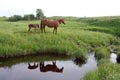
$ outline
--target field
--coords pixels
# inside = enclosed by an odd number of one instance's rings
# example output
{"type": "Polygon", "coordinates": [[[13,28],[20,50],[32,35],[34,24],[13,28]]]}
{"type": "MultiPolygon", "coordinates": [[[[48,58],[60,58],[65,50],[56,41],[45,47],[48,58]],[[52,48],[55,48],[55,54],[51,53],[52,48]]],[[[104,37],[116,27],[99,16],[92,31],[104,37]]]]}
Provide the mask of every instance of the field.
{"type": "Polygon", "coordinates": [[[91,51],[96,53],[96,57],[100,62],[103,61],[103,63],[107,63],[111,66],[104,64],[105,68],[101,68],[104,67],[100,65],[98,69],[96,71],[89,74],[89,72],[86,76],[85,80],[117,80],[119,79],[119,72],[113,70],[119,69],[116,67],[119,67],[119,64],[114,64],[107,61],[106,61],[110,56],[110,50],[112,49],[116,49],[119,56],[120,52],[120,31],[119,24],[120,26],[120,18],[119,16],[115,17],[117,16],[114,17],[106,17],[86,18],[82,18],[68,17],[64,17],[66,21],[66,25],[61,24],[58,28],[58,32],[57,34],[53,34],[53,29],[51,28],[47,28],[46,26],[46,33],[41,33],[40,29],[37,29],[37,33],[36,31],[35,33],[33,28],[29,33],[28,30],[28,24],[31,23],[38,23],[39,25],[40,21],[38,20],[30,21],[26,21],[10,22],[5,19],[7,18],[0,18],[0,58],[4,58],[13,57],[22,56],[30,54],[43,54],[41,53],[52,54],[79,57],[85,59],[86,59],[86,54],[91,51]],[[112,77],[115,77],[115,79],[114,78],[110,78],[111,76],[104,77],[106,76],[103,75],[101,75],[105,73],[107,75],[111,74],[112,73],[112,77]],[[107,71],[105,72],[106,67],[109,67],[108,72],[107,71]],[[96,76],[94,78],[90,78],[91,74],[92,75],[96,76]],[[115,69],[113,68],[114,66],[115,68],[115,69]]]}

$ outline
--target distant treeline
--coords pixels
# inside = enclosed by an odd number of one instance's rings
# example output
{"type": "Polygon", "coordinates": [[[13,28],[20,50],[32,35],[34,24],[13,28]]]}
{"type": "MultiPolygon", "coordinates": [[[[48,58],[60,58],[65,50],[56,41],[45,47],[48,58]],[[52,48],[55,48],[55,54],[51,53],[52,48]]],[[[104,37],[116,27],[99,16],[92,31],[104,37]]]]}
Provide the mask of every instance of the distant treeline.
{"type": "Polygon", "coordinates": [[[43,11],[41,9],[37,9],[36,12],[36,16],[33,14],[27,14],[22,17],[21,15],[14,15],[10,17],[9,17],[8,21],[15,21],[26,20],[30,20],[41,19],[45,17],[43,11]]]}

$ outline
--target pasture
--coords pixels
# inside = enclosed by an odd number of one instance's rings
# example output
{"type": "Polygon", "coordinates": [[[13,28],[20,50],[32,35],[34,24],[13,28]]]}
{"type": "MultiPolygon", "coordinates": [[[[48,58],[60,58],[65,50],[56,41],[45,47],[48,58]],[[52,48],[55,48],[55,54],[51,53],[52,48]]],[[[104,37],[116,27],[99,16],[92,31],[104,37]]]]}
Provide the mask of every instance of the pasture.
{"type": "MultiPolygon", "coordinates": [[[[93,29],[93,27],[92,27],[88,24],[81,21],[66,21],[66,25],[61,24],[58,28],[58,34],[56,35],[52,33],[53,29],[54,28],[47,28],[46,26],[46,33],[41,33],[40,29],[37,29],[35,33],[33,28],[29,33],[28,31],[28,24],[32,23],[37,24],[35,23],[39,24],[40,23],[39,19],[38,21],[22,21],[16,22],[0,21],[0,23],[3,25],[0,25],[0,46],[0,56],[2,57],[6,56],[7,57],[12,56],[16,56],[29,54],[44,53],[58,53],[62,54],[69,55],[80,53],[84,54],[88,52],[89,51],[94,50],[98,47],[107,47],[109,46],[116,41],[116,37],[110,34],[109,34],[102,32],[86,30],[87,27],[89,26],[89,28],[93,29]]],[[[101,27],[100,28],[101,30],[101,27]]]]}
{"type": "MultiPolygon", "coordinates": [[[[23,56],[31,54],[50,54],[61,55],[79,57],[85,59],[88,52],[96,52],[97,58],[101,59],[105,59],[102,61],[106,62],[106,58],[107,60],[110,56],[110,50],[113,49],[117,49],[119,55],[120,53],[120,37],[119,39],[120,34],[119,30],[120,30],[119,26],[120,24],[120,17],[109,17],[97,18],[99,17],[93,18],[74,18],[64,17],[66,21],[66,25],[60,24],[62,25],[59,25],[57,34],[53,34],[53,28],[50,28],[46,27],[46,33],[41,33],[40,28],[35,30],[37,31],[35,33],[34,29],[31,29],[28,33],[28,24],[40,24],[40,20],[28,21],[8,22],[6,19],[0,18],[0,58],[5,58],[12,57],[23,56]],[[98,52],[98,56],[97,54],[98,52]]],[[[102,68],[100,65],[99,68],[94,72],[91,74],[88,73],[85,79],[88,80],[93,80],[93,78],[90,78],[91,75],[95,75],[96,72],[101,73],[99,70],[104,69],[105,71],[105,68],[102,68]]],[[[111,76],[105,77],[104,79],[104,75],[101,74],[100,77],[97,73],[94,79],[94,80],[101,80],[101,79],[105,80],[109,80],[111,76]]],[[[105,64],[106,66],[104,67],[110,67],[111,72],[112,71],[114,71],[111,67],[118,66],[120,65],[116,64],[109,63],[110,66],[108,66],[105,64]]],[[[115,76],[115,79],[118,80],[118,71],[116,72],[114,72],[113,76],[115,76]]],[[[106,71],[106,75],[112,73],[106,71]]]]}

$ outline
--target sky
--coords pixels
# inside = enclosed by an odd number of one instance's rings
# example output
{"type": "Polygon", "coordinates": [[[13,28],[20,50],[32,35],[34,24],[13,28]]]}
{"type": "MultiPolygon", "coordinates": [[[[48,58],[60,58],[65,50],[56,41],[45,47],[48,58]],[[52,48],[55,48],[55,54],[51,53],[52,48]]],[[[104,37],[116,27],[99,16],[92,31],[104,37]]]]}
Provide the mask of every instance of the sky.
{"type": "Polygon", "coordinates": [[[1,0],[0,3],[0,17],[4,16],[9,17],[15,15],[20,15],[22,16],[26,14],[34,14],[35,16],[36,12],[36,9],[42,9],[44,13],[44,15],[48,17],[53,16],[72,16],[79,17],[83,17],[87,16],[85,17],[104,16],[120,16],[120,0],[1,0]]]}

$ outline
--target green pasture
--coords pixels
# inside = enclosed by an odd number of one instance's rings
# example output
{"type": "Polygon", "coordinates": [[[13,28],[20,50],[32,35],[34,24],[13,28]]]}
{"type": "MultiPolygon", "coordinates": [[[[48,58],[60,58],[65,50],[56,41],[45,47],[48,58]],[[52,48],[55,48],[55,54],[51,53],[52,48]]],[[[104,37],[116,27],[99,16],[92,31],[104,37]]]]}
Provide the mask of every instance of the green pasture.
{"type": "Polygon", "coordinates": [[[58,34],[54,34],[52,33],[53,29],[51,28],[47,28],[46,26],[46,33],[41,33],[40,29],[37,29],[37,33],[36,31],[35,33],[33,28],[29,33],[28,30],[28,24],[31,23],[40,23],[39,19],[35,21],[23,21],[15,22],[1,21],[0,23],[3,25],[0,25],[0,56],[3,57],[15,56],[31,54],[42,53],[52,53],[69,55],[78,54],[84,54],[88,52],[89,51],[94,50],[98,47],[102,47],[102,46],[106,47],[110,46],[110,44],[115,42],[116,38],[113,35],[105,33],[92,31],[86,30],[84,30],[86,25],[89,26],[89,25],[80,21],[66,21],[66,25],[61,24],[58,29],[58,34]]]}

